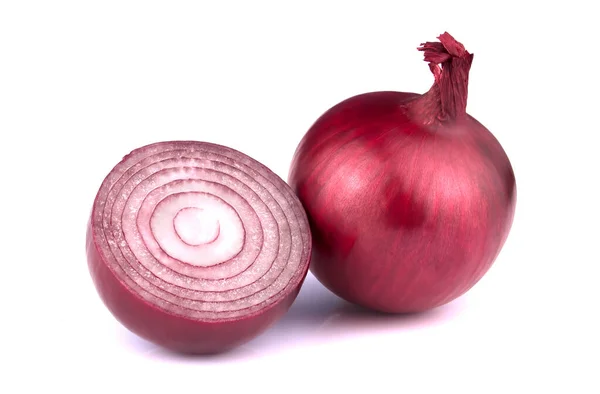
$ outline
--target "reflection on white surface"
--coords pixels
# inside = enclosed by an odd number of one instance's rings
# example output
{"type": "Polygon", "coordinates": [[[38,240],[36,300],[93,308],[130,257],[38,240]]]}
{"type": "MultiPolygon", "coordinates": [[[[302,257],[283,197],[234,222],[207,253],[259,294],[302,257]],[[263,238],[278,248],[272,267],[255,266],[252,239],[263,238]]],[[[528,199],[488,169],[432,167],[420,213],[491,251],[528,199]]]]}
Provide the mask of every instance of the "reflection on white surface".
{"type": "Polygon", "coordinates": [[[373,335],[385,335],[438,326],[450,320],[461,312],[465,303],[459,299],[447,305],[425,313],[405,315],[389,315],[372,312],[348,303],[334,295],[318,282],[314,276],[309,273],[298,297],[286,315],[267,331],[247,344],[222,354],[207,356],[193,356],[174,353],[154,345],[140,338],[119,326],[119,337],[124,347],[144,357],[181,362],[197,360],[214,361],[238,361],[259,356],[264,356],[274,353],[284,352],[293,348],[323,344],[373,335]]]}

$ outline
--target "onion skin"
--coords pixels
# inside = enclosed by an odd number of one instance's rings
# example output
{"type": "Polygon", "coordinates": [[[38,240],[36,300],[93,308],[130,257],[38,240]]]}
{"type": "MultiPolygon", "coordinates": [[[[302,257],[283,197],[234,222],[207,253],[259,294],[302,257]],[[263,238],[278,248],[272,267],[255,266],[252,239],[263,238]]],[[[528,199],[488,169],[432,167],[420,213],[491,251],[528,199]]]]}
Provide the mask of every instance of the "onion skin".
{"type": "Polygon", "coordinates": [[[485,275],[502,249],[511,228],[516,204],[516,182],[511,164],[501,145],[487,129],[465,111],[468,71],[473,57],[446,32],[439,39],[445,43],[426,43],[421,47],[436,79],[430,91],[423,95],[391,91],[366,93],[344,100],[323,114],[306,133],[295,152],[288,181],[302,202],[309,218],[313,240],[311,271],[328,289],[345,300],[379,312],[394,313],[420,312],[446,304],[468,291],[485,275]]]}
{"type": "Polygon", "coordinates": [[[265,166],[236,150],[211,143],[191,141],[167,141],[148,145],[132,151],[106,176],[96,196],[87,229],[86,246],[88,269],[101,300],[117,320],[131,332],[155,344],[179,353],[198,354],[220,353],[242,345],[263,332],[285,314],[295,299],[308,273],[312,243],[308,221],[300,202],[287,184],[265,166]]]}

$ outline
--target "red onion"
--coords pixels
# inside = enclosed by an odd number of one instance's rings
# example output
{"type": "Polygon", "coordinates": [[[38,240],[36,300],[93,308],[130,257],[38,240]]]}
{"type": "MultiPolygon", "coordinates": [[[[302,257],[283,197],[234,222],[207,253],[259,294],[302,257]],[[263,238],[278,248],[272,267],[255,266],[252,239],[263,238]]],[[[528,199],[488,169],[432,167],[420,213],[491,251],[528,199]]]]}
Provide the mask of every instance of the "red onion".
{"type": "Polygon", "coordinates": [[[433,87],[423,95],[390,91],[366,93],[348,99],[336,105],[321,116],[308,131],[297,148],[289,175],[289,182],[301,200],[308,215],[313,237],[312,273],[330,290],[346,300],[378,311],[394,313],[423,311],[447,303],[465,293],[483,277],[495,260],[505,242],[512,224],[516,201],[515,177],[507,155],[498,141],[483,125],[466,113],[468,75],[473,56],[447,32],[439,37],[440,42],[428,42],[419,46],[435,77],[433,87]]]}
{"type": "Polygon", "coordinates": [[[244,343],[262,332],[286,312],[294,300],[307,273],[311,248],[310,230],[304,210],[291,189],[282,179],[261,164],[240,152],[223,146],[203,142],[177,141],[152,144],[135,150],[125,157],[106,177],[97,194],[88,228],[87,247],[89,269],[100,297],[115,317],[131,331],[148,340],[175,351],[193,353],[211,353],[223,351],[244,343]]]}

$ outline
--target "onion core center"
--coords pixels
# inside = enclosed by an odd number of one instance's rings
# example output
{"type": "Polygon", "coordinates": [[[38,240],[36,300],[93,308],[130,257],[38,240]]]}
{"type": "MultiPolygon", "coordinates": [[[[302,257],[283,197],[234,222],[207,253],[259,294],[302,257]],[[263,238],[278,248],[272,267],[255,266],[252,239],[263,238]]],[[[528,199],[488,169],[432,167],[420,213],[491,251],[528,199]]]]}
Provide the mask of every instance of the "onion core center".
{"type": "MultiPolygon", "coordinates": [[[[232,258],[240,252],[244,244],[244,228],[236,211],[226,202],[219,197],[202,192],[182,192],[168,195],[158,202],[151,216],[150,223],[151,231],[144,234],[148,237],[153,237],[163,251],[175,258],[195,266],[210,266],[219,264],[232,258]]],[[[141,223],[137,225],[143,228],[145,224],[141,223]]]]}
{"type": "Polygon", "coordinates": [[[202,208],[184,208],[177,213],[174,220],[174,224],[175,230],[181,239],[189,245],[196,246],[210,243],[216,240],[219,234],[219,221],[203,209],[202,208]]]}

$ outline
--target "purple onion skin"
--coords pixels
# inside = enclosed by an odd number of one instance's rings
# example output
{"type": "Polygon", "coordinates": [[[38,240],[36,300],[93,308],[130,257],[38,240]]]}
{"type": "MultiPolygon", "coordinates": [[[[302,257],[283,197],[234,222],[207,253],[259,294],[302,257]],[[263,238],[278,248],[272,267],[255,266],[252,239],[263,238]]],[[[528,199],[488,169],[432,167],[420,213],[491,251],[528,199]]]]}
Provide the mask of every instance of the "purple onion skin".
{"type": "Polygon", "coordinates": [[[497,140],[484,126],[468,115],[440,123],[428,124],[411,112],[412,104],[422,95],[397,92],[374,92],[355,96],[336,105],[319,118],[303,138],[294,156],[289,176],[289,182],[307,211],[313,237],[311,272],[331,291],[347,301],[381,312],[400,313],[424,311],[448,303],[466,292],[480,280],[492,265],[506,241],[514,216],[516,200],[515,176],[507,155],[497,140]]]}
{"type": "Polygon", "coordinates": [[[284,315],[293,303],[303,283],[303,279],[294,291],[290,292],[279,302],[250,316],[245,316],[239,319],[224,321],[203,322],[168,313],[157,308],[129,290],[114,274],[100,256],[94,244],[91,230],[88,226],[87,254],[89,270],[99,295],[105,305],[117,320],[131,332],[155,344],[175,352],[185,354],[214,354],[226,352],[248,342],[266,330],[284,315]]]}

